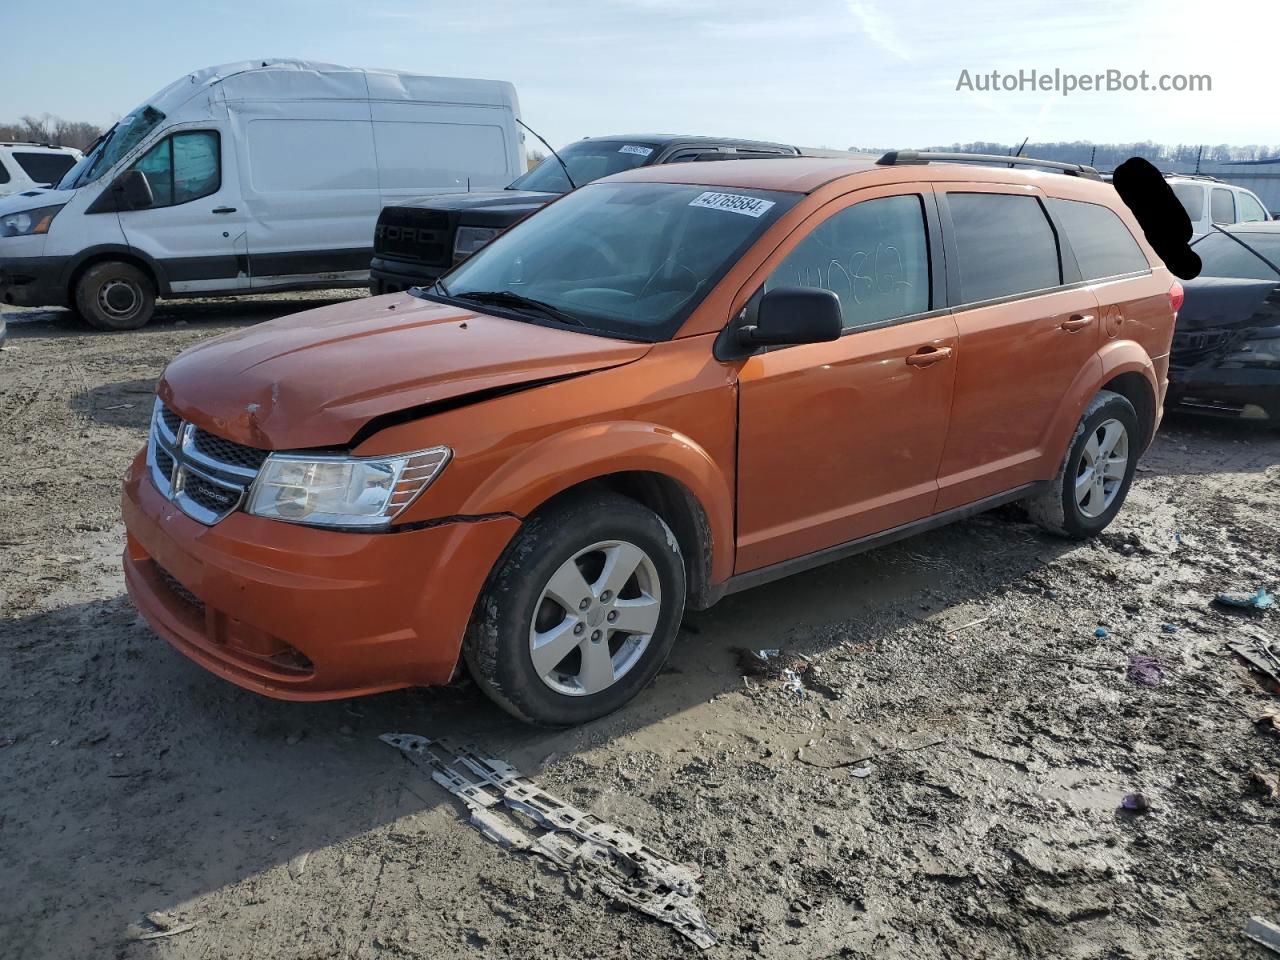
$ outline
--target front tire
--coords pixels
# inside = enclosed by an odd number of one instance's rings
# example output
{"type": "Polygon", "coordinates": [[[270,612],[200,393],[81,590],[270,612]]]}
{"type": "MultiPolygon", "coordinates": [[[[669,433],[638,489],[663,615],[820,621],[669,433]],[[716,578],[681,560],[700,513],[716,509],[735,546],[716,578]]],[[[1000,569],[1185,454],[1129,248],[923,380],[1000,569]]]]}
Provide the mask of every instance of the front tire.
{"type": "Polygon", "coordinates": [[[154,311],[156,292],[151,279],[141,270],[131,264],[118,261],[108,261],[92,265],[77,281],[74,298],[76,310],[89,324],[99,329],[113,331],[137,329],[145,325],[151,318],[154,311]]]}
{"type": "Polygon", "coordinates": [[[593,720],[616,710],[636,696],[658,674],[674,643],[685,607],[685,568],[679,545],[664,520],[634,500],[611,493],[599,493],[557,503],[529,519],[501,559],[480,597],[464,646],[464,655],[477,684],[498,704],[522,721],[549,727],[567,727],[593,720]]]}
{"type": "Polygon", "coordinates": [[[1141,445],[1138,415],[1128,399],[1112,391],[1102,390],[1093,399],[1082,416],[1058,473],[1044,492],[1025,502],[1030,518],[1047,531],[1073,539],[1088,539],[1106,528],[1123,505],[1132,481],[1141,445]]]}

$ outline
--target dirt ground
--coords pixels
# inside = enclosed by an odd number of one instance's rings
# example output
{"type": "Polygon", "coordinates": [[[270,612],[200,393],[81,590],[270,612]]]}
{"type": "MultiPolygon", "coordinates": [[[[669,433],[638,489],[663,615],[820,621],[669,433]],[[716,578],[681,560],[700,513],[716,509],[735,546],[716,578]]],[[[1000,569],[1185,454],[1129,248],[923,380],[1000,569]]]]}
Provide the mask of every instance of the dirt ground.
{"type": "Polygon", "coordinates": [[[1264,789],[1280,772],[1280,737],[1253,720],[1279,704],[1223,646],[1259,630],[1275,637],[1280,614],[1234,615],[1209,604],[1217,589],[1280,588],[1280,436],[1223,423],[1169,422],[1145,459],[1127,506],[1106,536],[1081,546],[1045,537],[1010,508],[731,598],[688,621],[665,674],[627,710],[576,731],[552,733],[519,726],[467,685],[310,705],[267,701],[200,670],[147,630],[123,595],[118,480],[143,441],[153,385],[168,359],[199,339],[344,295],[327,294],[163,305],[153,326],[120,336],[87,332],[59,311],[6,311],[11,333],[0,367],[0,957],[24,960],[416,957],[665,958],[700,954],[666,926],[611,902],[534,858],[502,850],[466,823],[453,799],[377,736],[392,731],[469,741],[523,769],[560,798],[631,830],[659,851],[704,870],[701,904],[721,943],[707,955],[791,958],[1230,958],[1271,956],[1240,934],[1250,914],[1280,919],[1280,803],[1264,789]],[[781,648],[780,663],[809,663],[810,688],[800,697],[779,680],[744,677],[734,648],[781,648]],[[1164,674],[1155,687],[1128,678],[1130,655],[1155,657],[1164,674]],[[1151,800],[1149,813],[1121,811],[1121,798],[1139,790],[1151,800]]]}

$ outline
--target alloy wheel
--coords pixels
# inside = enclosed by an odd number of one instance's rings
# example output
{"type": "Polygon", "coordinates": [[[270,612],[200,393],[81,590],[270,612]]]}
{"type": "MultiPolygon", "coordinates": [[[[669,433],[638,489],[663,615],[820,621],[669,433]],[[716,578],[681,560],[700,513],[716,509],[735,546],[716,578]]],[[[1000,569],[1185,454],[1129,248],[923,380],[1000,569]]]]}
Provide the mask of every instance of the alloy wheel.
{"type": "Polygon", "coordinates": [[[1123,423],[1115,419],[1109,419],[1096,426],[1085,444],[1075,480],[1075,500],[1082,515],[1090,520],[1099,517],[1112,505],[1123,486],[1129,459],[1129,443],[1128,432],[1123,423]]]}
{"type": "Polygon", "coordinates": [[[559,567],[540,593],[529,632],[529,652],[536,672],[547,686],[565,696],[587,696],[606,690],[635,667],[649,645],[661,615],[661,588],[655,564],[643,549],[627,541],[602,541],[580,550],[559,567]]]}

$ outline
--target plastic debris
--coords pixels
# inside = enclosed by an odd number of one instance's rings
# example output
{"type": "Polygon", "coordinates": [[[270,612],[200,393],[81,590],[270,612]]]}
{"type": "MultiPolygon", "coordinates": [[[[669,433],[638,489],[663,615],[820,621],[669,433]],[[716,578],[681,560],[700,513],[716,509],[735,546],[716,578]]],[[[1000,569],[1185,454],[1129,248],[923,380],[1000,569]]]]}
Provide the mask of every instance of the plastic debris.
{"type": "Polygon", "coordinates": [[[790,669],[784,669],[781,674],[781,678],[785,686],[798,697],[804,697],[806,694],[804,684],[801,678],[801,674],[794,670],[790,669]]]}
{"type": "Polygon", "coordinates": [[[1121,803],[1122,808],[1129,811],[1143,813],[1148,812],[1151,808],[1150,802],[1144,794],[1140,793],[1132,793],[1125,795],[1121,803]]]}
{"type": "Polygon", "coordinates": [[[1164,623],[1161,628],[1164,633],[1169,634],[1178,633],[1179,627],[1176,623],[1164,623]]]}
{"type": "Polygon", "coordinates": [[[582,875],[603,893],[669,925],[703,949],[716,945],[717,939],[694,900],[700,891],[700,875],[696,868],[667,860],[629,833],[548,794],[513,767],[500,760],[481,756],[476,749],[413,734],[383,734],[379,739],[400,750],[411,762],[428,772],[433,780],[462,801],[469,811],[471,822],[484,836],[506,848],[535,854],[549,860],[567,873],[582,875]],[[545,832],[532,836],[523,826],[531,821],[545,832]]]}
{"type": "Polygon", "coordinates": [[[1100,639],[1108,637],[1109,633],[1105,627],[1099,626],[1094,630],[1094,636],[1100,639]]]}
{"type": "Polygon", "coordinates": [[[1260,587],[1256,592],[1249,596],[1225,593],[1218,593],[1215,599],[1220,604],[1234,608],[1264,610],[1270,607],[1273,603],[1274,599],[1264,587],[1260,587]]]}
{"type": "Polygon", "coordinates": [[[1260,916],[1252,916],[1243,932],[1249,938],[1280,955],[1280,927],[1260,916]]]}
{"type": "Polygon", "coordinates": [[[873,771],[873,768],[869,765],[865,766],[855,767],[850,771],[851,775],[860,779],[869,777],[873,771]]]}
{"type": "Polygon", "coordinates": [[[1141,685],[1152,686],[1158,685],[1163,677],[1163,669],[1157,661],[1152,657],[1140,655],[1130,655],[1127,675],[1130,680],[1141,685]]]}

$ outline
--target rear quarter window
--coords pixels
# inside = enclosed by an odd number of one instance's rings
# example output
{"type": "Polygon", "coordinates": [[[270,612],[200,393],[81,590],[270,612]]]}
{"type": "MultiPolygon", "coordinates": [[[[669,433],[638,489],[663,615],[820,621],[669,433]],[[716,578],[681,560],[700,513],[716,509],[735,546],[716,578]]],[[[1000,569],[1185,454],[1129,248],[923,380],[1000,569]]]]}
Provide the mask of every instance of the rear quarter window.
{"type": "Polygon", "coordinates": [[[52,153],[24,152],[15,151],[12,156],[31,180],[40,184],[57,184],[71,167],[75,164],[76,159],[72,154],[52,153]]]}
{"type": "Polygon", "coordinates": [[[11,176],[6,166],[5,160],[0,156],[0,184],[4,184],[11,181],[11,176]]]}
{"type": "Polygon", "coordinates": [[[947,200],[953,225],[959,265],[962,302],[972,303],[1056,287],[1062,282],[1056,234],[1038,199],[1030,196],[978,193],[948,193],[947,200]]]}
{"type": "Polygon", "coordinates": [[[1175,195],[1186,211],[1191,221],[1197,223],[1202,220],[1204,211],[1204,189],[1201,185],[1192,183],[1179,183],[1172,186],[1175,195]]]}
{"type": "Polygon", "coordinates": [[[1079,266],[1083,279],[1093,280],[1151,270],[1149,262],[1126,225],[1112,210],[1103,205],[1063,199],[1049,198],[1048,205],[1061,224],[1079,266]]]}

